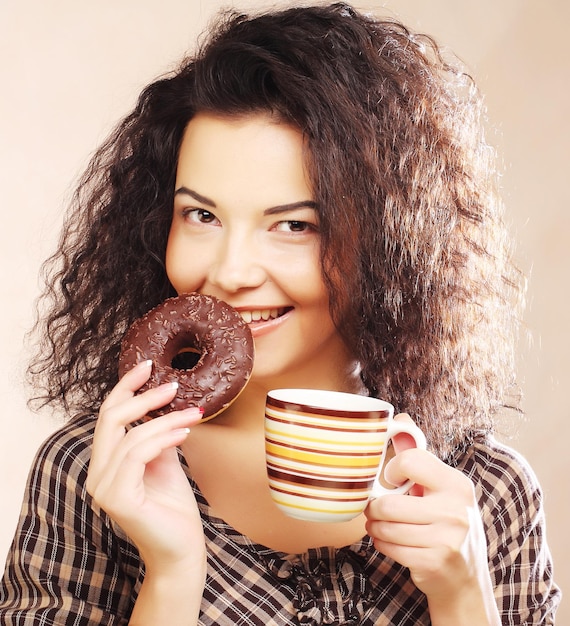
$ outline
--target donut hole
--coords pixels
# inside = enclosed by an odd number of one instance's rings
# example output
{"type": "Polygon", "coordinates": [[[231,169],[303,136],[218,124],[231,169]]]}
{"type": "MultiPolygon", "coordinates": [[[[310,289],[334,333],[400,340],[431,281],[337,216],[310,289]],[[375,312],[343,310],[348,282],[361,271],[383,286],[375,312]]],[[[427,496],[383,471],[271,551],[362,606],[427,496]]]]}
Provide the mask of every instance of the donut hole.
{"type": "Polygon", "coordinates": [[[177,353],[172,360],[171,364],[172,368],[179,370],[191,370],[197,365],[201,357],[201,352],[193,348],[186,348],[177,353]]]}

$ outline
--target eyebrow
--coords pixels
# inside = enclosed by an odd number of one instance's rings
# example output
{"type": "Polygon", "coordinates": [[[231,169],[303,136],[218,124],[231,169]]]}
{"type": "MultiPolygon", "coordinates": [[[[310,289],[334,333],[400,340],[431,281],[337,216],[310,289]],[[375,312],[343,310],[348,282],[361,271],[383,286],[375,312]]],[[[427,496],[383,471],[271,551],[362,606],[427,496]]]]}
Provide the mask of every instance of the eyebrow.
{"type": "MultiPolygon", "coordinates": [[[[264,210],[264,215],[273,215],[282,213],[301,208],[310,208],[317,209],[317,203],[311,200],[303,200],[295,202],[279,205],[268,208],[264,210]]],[[[181,185],[176,191],[174,195],[189,195],[197,201],[213,208],[217,208],[214,201],[193,190],[181,185]]]]}
{"type": "Polygon", "coordinates": [[[200,194],[199,193],[184,186],[182,186],[175,190],[175,196],[180,195],[188,195],[192,197],[200,203],[205,204],[214,208],[217,206],[214,201],[200,194]]]}

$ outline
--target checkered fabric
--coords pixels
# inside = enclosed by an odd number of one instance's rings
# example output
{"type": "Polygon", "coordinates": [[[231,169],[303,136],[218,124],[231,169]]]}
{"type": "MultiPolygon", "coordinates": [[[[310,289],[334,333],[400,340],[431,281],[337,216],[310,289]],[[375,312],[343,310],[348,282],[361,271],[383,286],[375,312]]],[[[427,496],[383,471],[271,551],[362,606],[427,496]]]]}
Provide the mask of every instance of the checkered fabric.
{"type": "MultiPolygon", "coordinates": [[[[91,417],[71,421],[47,440],[38,453],[29,478],[21,516],[0,587],[0,625],[58,625],[75,626],[126,625],[144,577],[144,567],[136,549],[120,529],[92,501],[84,488],[95,422],[91,417]]],[[[408,570],[375,551],[369,537],[343,549],[316,548],[301,556],[277,553],[252,542],[219,519],[213,517],[202,494],[189,476],[201,508],[208,549],[208,573],[199,624],[204,625],[333,625],[418,626],[431,624],[425,597],[412,583],[408,570]]],[[[544,537],[544,520],[540,488],[526,461],[509,449],[485,438],[451,463],[474,481],[487,536],[489,565],[503,625],[551,625],[561,594],[552,579],[551,559],[544,537]]]]}

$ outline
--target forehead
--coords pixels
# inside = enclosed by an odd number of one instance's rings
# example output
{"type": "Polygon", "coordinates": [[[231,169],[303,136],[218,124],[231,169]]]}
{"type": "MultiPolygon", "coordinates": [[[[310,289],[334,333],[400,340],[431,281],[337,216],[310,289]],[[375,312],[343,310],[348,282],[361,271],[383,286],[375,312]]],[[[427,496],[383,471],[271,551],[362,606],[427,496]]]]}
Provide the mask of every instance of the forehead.
{"type": "MultiPolygon", "coordinates": [[[[270,195],[300,195],[305,199],[312,197],[304,163],[305,144],[301,132],[293,126],[279,122],[265,113],[235,118],[223,117],[199,112],[188,124],[185,130],[180,149],[177,172],[177,185],[189,186],[204,194],[223,194],[232,188],[234,193],[245,188],[250,192],[266,193],[270,195]]],[[[289,197],[275,199],[290,201],[289,197]]]]}
{"type": "Polygon", "coordinates": [[[268,114],[258,113],[236,117],[229,117],[206,113],[199,113],[191,119],[186,128],[183,136],[180,153],[181,158],[198,150],[204,159],[212,152],[232,151],[236,150],[248,156],[259,154],[259,160],[269,157],[291,157],[302,160],[304,147],[301,132],[293,126],[279,121],[268,114]]]}

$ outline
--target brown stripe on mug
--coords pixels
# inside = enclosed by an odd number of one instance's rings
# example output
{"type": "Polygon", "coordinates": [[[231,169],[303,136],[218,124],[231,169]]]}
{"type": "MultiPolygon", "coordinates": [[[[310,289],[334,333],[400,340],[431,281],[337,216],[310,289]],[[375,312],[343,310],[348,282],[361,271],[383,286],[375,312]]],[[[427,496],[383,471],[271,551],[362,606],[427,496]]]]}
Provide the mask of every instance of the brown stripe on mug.
{"type": "Polygon", "coordinates": [[[316,501],[339,503],[359,503],[362,499],[361,497],[357,497],[351,498],[344,495],[341,497],[335,497],[331,500],[331,496],[313,494],[309,495],[304,495],[306,494],[286,490],[276,486],[273,486],[273,490],[279,493],[298,498],[305,498],[309,500],[316,501]]]}
{"type": "Polygon", "coordinates": [[[344,480],[346,477],[326,479],[321,477],[312,477],[304,473],[303,475],[297,474],[290,474],[272,467],[268,467],[268,476],[282,483],[298,484],[328,490],[365,490],[369,488],[376,474],[356,480],[344,480]]]}
{"type": "MultiPolygon", "coordinates": [[[[303,412],[297,415],[308,418],[305,425],[310,429],[334,432],[345,432],[350,433],[365,429],[368,432],[383,433],[387,431],[387,426],[380,422],[376,428],[371,429],[369,425],[371,420],[362,420],[358,418],[351,418],[354,420],[349,426],[331,425],[336,417],[329,420],[329,424],[310,423],[310,417],[320,417],[303,412]]],[[[293,420],[290,418],[279,417],[268,409],[265,415],[271,418],[272,421],[281,424],[288,424],[299,423],[299,420],[293,420]]],[[[342,422],[339,419],[339,424],[342,422]]]]}
{"type": "Polygon", "coordinates": [[[337,417],[345,421],[347,417],[359,419],[376,420],[390,417],[390,409],[382,409],[364,412],[355,410],[356,411],[339,410],[307,405],[289,401],[285,401],[272,397],[268,397],[266,405],[287,411],[288,413],[301,414],[308,414],[321,415],[327,418],[333,418],[337,417]]]}

